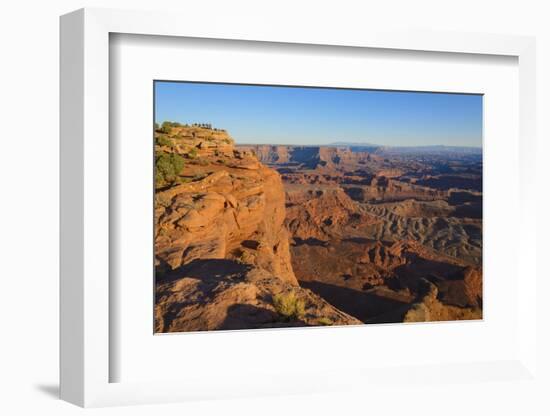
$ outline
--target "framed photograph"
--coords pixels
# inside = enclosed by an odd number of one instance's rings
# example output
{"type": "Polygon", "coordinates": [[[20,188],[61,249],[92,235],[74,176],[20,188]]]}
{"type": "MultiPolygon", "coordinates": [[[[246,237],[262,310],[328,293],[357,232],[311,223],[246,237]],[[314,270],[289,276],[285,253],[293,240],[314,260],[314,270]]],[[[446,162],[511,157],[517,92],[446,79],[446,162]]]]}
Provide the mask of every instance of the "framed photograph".
{"type": "Polygon", "coordinates": [[[277,328],[482,319],[482,94],[389,91],[317,87],[252,85],[156,80],[154,84],[155,104],[155,333],[219,330],[277,328]]]}
{"type": "Polygon", "coordinates": [[[84,407],[109,405],[385,388],[379,382],[399,379],[403,386],[437,382],[536,381],[536,273],[530,241],[534,241],[535,218],[528,212],[534,156],[534,40],[527,37],[473,34],[329,30],[313,27],[306,33],[297,28],[281,31],[275,25],[234,32],[229,24],[207,28],[172,14],[86,9],[61,17],[61,398],[84,407]]]}

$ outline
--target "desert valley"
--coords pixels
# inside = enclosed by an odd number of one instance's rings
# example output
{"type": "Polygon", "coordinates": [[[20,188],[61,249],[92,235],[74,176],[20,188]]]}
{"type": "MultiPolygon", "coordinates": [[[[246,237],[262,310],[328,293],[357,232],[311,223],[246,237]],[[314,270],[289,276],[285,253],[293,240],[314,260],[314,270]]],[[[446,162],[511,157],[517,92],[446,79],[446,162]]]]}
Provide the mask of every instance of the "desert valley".
{"type": "Polygon", "coordinates": [[[251,144],[236,145],[229,132],[207,125],[188,125],[167,122],[155,127],[155,285],[156,289],[155,332],[172,332],[458,320],[481,319],[482,315],[482,158],[481,148],[436,146],[416,147],[393,147],[339,142],[322,146],[251,144]]]}

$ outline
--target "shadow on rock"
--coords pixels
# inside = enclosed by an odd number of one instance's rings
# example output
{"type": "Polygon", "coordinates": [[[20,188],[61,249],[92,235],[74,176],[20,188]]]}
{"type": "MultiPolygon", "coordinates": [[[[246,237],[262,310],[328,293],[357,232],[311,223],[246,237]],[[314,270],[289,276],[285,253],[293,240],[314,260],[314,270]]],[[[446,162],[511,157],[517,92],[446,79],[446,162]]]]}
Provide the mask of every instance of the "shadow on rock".
{"type": "MultiPolygon", "coordinates": [[[[405,303],[392,299],[380,296],[375,293],[365,292],[349,288],[338,286],[316,281],[300,281],[301,286],[309,289],[324,299],[337,308],[351,315],[364,322],[371,320],[375,317],[393,311],[401,311],[405,303]]],[[[399,322],[399,317],[396,317],[394,322],[399,322]]]]}
{"type": "Polygon", "coordinates": [[[236,278],[243,278],[250,269],[250,265],[240,263],[234,260],[220,259],[196,259],[187,264],[172,270],[166,271],[162,264],[156,269],[156,277],[157,283],[166,283],[184,277],[191,277],[203,280],[213,280],[211,279],[221,280],[227,278],[235,279],[236,278]]]}
{"type": "Polygon", "coordinates": [[[247,329],[251,329],[263,327],[270,324],[276,323],[278,320],[278,314],[270,309],[264,308],[249,304],[233,304],[227,310],[227,317],[218,329],[224,330],[247,329]]]}

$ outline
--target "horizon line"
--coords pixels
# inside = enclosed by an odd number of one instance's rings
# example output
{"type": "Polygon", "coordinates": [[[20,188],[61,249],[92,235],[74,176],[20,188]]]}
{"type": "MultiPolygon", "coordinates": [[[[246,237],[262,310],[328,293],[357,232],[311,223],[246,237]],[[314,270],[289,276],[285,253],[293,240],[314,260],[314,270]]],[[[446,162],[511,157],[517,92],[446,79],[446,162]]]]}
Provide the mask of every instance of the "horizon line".
{"type": "Polygon", "coordinates": [[[371,143],[345,143],[333,142],[321,144],[307,144],[285,143],[244,143],[240,143],[235,140],[235,145],[252,145],[275,146],[289,146],[312,147],[330,146],[337,147],[377,147],[400,148],[412,148],[433,147],[456,148],[483,149],[483,146],[454,145],[433,144],[423,145],[390,145],[371,143]]]}

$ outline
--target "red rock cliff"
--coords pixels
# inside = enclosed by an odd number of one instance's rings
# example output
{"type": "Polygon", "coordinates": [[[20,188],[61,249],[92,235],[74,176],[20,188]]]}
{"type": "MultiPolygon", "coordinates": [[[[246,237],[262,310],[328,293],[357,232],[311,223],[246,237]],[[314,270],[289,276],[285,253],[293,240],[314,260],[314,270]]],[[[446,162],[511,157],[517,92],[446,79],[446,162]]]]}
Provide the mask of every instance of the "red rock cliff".
{"type": "Polygon", "coordinates": [[[300,288],[292,268],[289,247],[289,236],[285,223],[285,195],[280,175],[260,162],[252,152],[236,149],[230,136],[223,131],[206,128],[188,127],[173,127],[167,131],[157,132],[156,156],[169,160],[174,154],[185,165],[170,177],[170,183],[160,180],[157,185],[155,201],[155,254],[157,283],[156,332],[279,326],[279,317],[273,303],[274,296],[283,293],[290,293],[304,304],[304,316],[290,325],[318,324],[319,320],[339,324],[360,322],[334,308],[309,290],[300,288]]]}

